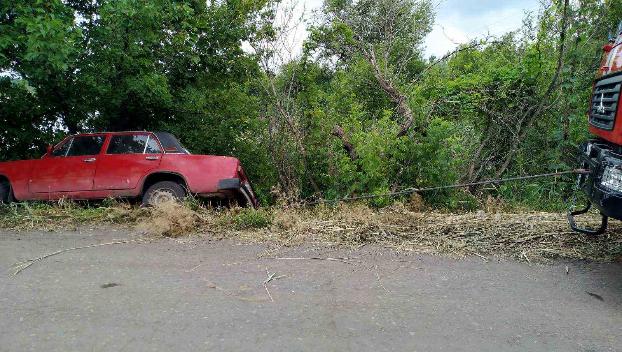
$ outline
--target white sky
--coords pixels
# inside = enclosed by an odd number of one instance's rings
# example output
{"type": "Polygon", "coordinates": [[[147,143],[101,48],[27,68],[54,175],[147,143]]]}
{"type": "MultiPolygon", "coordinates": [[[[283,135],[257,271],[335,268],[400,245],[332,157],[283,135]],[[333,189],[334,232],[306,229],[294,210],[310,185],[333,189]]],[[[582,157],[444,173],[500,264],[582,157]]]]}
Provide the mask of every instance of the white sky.
{"type": "MultiPolygon", "coordinates": [[[[436,21],[432,32],[426,40],[426,55],[441,56],[455,48],[457,44],[463,43],[475,38],[483,37],[489,34],[495,36],[517,29],[521,26],[525,11],[534,11],[538,9],[539,0],[433,0],[436,5],[436,21]]],[[[320,8],[323,0],[299,0],[298,12],[302,13],[304,7],[305,15],[307,19],[311,18],[311,11],[320,8]]],[[[293,42],[299,46],[307,35],[304,29],[298,31],[293,42]]]]}

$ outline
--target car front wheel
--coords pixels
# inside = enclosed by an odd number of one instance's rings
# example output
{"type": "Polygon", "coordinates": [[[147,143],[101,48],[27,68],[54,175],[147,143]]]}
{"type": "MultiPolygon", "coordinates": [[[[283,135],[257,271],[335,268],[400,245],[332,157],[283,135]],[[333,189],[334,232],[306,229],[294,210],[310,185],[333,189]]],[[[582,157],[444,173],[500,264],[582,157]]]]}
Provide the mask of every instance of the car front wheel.
{"type": "Polygon", "coordinates": [[[142,202],[144,206],[156,206],[168,202],[178,202],[184,199],[186,195],[186,192],[183,186],[178,183],[170,181],[161,181],[150,186],[144,194],[142,202]]]}

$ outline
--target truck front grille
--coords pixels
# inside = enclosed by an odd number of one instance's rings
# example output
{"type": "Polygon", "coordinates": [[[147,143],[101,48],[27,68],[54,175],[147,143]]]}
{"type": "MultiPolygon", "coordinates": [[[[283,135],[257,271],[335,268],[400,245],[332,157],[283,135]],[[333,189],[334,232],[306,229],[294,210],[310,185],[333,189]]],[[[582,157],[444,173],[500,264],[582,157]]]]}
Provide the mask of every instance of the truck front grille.
{"type": "Polygon", "coordinates": [[[592,104],[589,115],[589,121],[594,126],[606,130],[613,130],[615,123],[615,119],[618,109],[620,94],[622,86],[622,74],[617,74],[616,76],[603,78],[595,83],[592,99],[592,104]]]}

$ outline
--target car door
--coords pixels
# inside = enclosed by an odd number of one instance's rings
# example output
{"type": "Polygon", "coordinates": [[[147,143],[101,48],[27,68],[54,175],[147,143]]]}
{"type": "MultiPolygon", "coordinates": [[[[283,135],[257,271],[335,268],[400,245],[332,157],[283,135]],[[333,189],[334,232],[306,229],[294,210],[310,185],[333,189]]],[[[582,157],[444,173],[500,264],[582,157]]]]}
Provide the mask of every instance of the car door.
{"type": "Polygon", "coordinates": [[[133,189],[138,187],[140,180],[151,171],[159,167],[162,157],[162,149],[159,143],[153,134],[147,133],[133,133],[129,134],[119,134],[111,135],[106,152],[101,157],[98,163],[95,179],[95,190],[120,190],[133,189]]]}
{"type": "Polygon", "coordinates": [[[84,136],[77,136],[66,139],[63,143],[53,150],[51,154],[38,161],[33,168],[32,174],[30,178],[29,187],[31,193],[77,192],[82,191],[92,191],[98,156],[104,143],[105,136],[101,135],[86,135],[84,136]]]}

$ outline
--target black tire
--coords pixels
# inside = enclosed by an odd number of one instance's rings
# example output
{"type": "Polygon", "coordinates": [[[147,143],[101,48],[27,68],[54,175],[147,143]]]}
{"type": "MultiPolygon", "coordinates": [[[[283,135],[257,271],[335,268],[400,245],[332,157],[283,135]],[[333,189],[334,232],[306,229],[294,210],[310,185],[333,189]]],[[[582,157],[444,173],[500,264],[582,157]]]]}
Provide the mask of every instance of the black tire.
{"type": "Polygon", "coordinates": [[[170,200],[181,201],[186,197],[186,192],[184,187],[177,182],[169,181],[162,181],[154,184],[149,187],[143,196],[142,203],[145,206],[154,206],[170,200]]]}
{"type": "Polygon", "coordinates": [[[8,204],[12,200],[11,189],[10,185],[8,182],[4,181],[0,181],[0,204],[8,204]]]}

